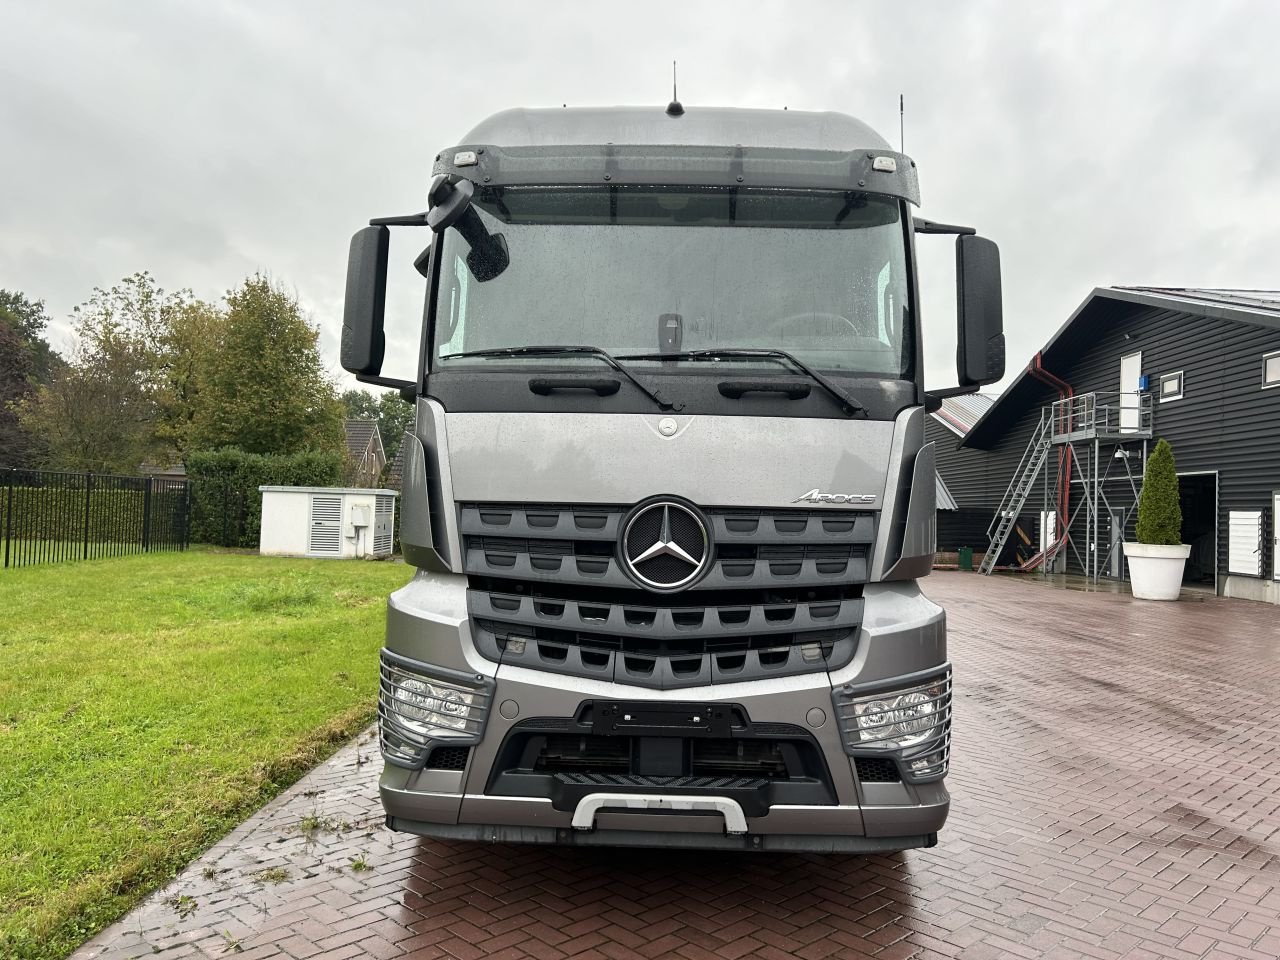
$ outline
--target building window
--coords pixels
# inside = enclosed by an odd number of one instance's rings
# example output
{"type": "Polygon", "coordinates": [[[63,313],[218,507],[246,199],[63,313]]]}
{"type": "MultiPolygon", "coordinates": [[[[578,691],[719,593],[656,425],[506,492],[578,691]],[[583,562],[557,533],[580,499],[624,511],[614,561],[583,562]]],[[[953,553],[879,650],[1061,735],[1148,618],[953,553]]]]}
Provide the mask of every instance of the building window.
{"type": "Polygon", "coordinates": [[[1263,355],[1263,388],[1280,386],[1280,350],[1263,355]]]}
{"type": "Polygon", "coordinates": [[[1182,371],[1163,375],[1159,378],[1159,398],[1160,402],[1172,401],[1182,399],[1184,387],[1184,375],[1182,371]]]}

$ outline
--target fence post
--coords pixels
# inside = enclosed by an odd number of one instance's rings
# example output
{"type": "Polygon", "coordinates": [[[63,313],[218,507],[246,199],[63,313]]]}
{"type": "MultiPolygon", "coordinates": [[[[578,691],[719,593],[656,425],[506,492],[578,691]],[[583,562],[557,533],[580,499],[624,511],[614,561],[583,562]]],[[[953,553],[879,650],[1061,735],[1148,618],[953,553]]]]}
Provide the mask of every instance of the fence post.
{"type": "Polygon", "coordinates": [[[88,559],[90,530],[91,496],[93,477],[92,471],[86,474],[86,491],[84,511],[83,550],[82,559],[88,559]]]}
{"type": "Polygon", "coordinates": [[[189,545],[192,503],[191,502],[191,494],[192,484],[189,479],[184,482],[184,506],[182,518],[181,549],[185,550],[189,545]]]}
{"type": "Polygon", "coordinates": [[[150,543],[150,533],[152,498],[153,477],[148,476],[146,480],[144,492],[142,539],[142,548],[144,552],[148,552],[150,543]]]}
{"type": "Polygon", "coordinates": [[[227,547],[228,532],[227,527],[228,522],[229,496],[229,483],[224,480],[222,503],[222,523],[221,546],[227,547]]]}
{"type": "Polygon", "coordinates": [[[4,567],[8,568],[10,561],[10,545],[12,526],[14,491],[14,482],[17,470],[16,468],[10,468],[7,489],[7,501],[5,519],[4,567]]]}

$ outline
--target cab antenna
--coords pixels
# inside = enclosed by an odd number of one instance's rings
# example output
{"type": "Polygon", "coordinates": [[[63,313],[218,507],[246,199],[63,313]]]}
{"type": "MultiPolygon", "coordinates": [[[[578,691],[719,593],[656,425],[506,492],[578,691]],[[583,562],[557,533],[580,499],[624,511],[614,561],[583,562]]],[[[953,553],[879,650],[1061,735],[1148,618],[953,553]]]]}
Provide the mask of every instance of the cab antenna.
{"type": "Polygon", "coordinates": [[[667,115],[674,117],[678,117],[684,114],[684,108],[678,98],[677,91],[677,63],[674,59],[672,62],[673,74],[673,97],[666,110],[667,115]]]}

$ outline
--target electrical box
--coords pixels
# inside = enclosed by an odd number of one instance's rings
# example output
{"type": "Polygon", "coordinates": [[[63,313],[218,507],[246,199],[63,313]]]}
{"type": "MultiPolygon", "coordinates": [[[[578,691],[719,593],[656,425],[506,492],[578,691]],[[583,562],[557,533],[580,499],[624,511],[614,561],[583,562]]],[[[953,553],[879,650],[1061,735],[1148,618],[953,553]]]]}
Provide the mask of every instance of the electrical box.
{"type": "Polygon", "coordinates": [[[263,486],[260,537],[260,554],[267,555],[330,558],[382,557],[391,555],[394,544],[395,491],[378,489],[263,486]]]}

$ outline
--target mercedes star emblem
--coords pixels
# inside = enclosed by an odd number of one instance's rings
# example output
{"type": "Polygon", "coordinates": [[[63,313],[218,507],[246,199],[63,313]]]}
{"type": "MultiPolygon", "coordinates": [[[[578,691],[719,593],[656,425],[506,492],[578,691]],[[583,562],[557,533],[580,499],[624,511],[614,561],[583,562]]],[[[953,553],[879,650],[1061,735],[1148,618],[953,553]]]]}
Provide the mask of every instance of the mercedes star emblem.
{"type": "Polygon", "coordinates": [[[658,592],[679,590],[693,583],[709,565],[711,553],[707,524],[698,511],[675,500],[659,500],[639,506],[625,523],[621,539],[621,557],[625,571],[642,586],[658,592]]]}

